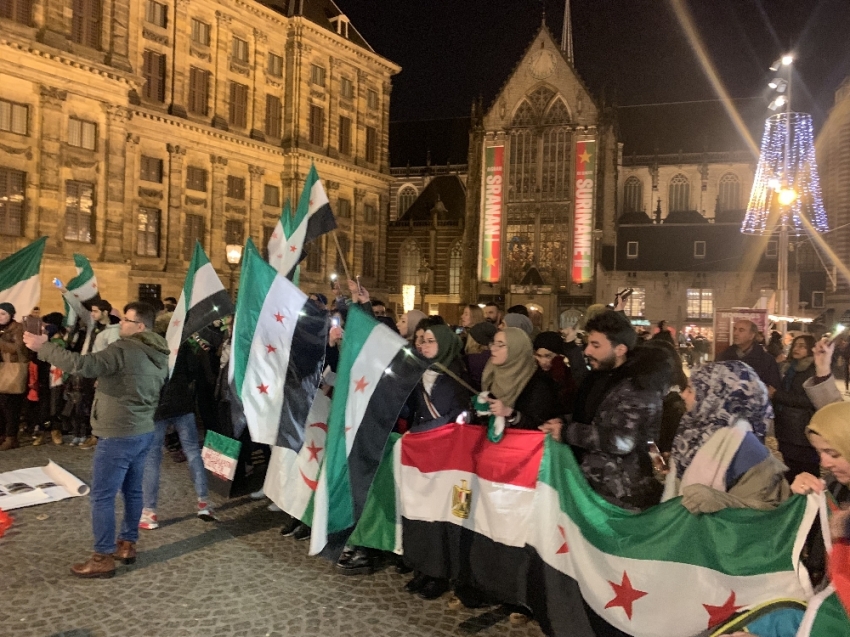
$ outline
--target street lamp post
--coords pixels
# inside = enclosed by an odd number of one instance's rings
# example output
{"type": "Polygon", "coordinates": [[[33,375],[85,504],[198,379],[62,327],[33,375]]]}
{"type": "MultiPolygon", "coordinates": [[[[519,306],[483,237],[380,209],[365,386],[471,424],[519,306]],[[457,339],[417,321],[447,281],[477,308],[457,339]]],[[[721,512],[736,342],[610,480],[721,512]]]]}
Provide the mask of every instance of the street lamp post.
{"type": "Polygon", "coordinates": [[[228,244],[226,247],[226,260],[230,269],[229,292],[232,298],[234,294],[235,270],[242,258],[243,246],[238,244],[228,244]]]}
{"type": "Polygon", "coordinates": [[[426,311],[425,302],[425,298],[426,288],[428,285],[431,273],[431,270],[426,259],[418,271],[418,275],[420,288],[421,306],[421,311],[427,315],[428,315],[428,311],[426,311]]]}

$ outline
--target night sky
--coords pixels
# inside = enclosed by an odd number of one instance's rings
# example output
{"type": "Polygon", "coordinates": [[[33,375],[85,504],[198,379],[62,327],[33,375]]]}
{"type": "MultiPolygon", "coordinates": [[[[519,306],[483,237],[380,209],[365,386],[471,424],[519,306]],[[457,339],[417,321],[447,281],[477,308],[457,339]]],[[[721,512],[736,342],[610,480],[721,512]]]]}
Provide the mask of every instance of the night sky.
{"type": "MultiPolygon", "coordinates": [[[[472,99],[482,94],[488,107],[541,24],[541,9],[545,4],[547,25],[560,41],[564,2],[552,0],[337,0],[342,10],[377,52],[404,67],[393,80],[391,120],[437,119],[468,115],[472,99]]],[[[766,84],[770,78],[769,65],[783,52],[790,49],[796,54],[793,109],[811,112],[817,125],[823,122],[832,103],[835,89],[850,72],[850,0],[686,0],[697,29],[730,96],[768,100],[766,84]]],[[[674,0],[571,0],[575,61],[578,71],[598,100],[604,93],[608,101],[621,105],[712,99],[717,97],[671,7],[674,0]]]]}

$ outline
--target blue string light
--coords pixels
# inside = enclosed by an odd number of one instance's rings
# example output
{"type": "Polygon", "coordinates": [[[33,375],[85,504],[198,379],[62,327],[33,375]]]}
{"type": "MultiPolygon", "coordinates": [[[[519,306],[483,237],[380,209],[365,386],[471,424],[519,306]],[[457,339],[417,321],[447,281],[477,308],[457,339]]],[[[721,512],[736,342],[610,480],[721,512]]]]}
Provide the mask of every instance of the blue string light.
{"type": "Polygon", "coordinates": [[[761,152],[744,222],[741,231],[748,234],[771,234],[783,218],[788,220],[789,234],[796,236],[806,235],[806,231],[801,218],[807,219],[817,232],[824,232],[828,230],[827,214],[824,208],[815,155],[814,136],[811,115],[804,113],[781,113],[767,119],[761,144],[761,152]],[[790,206],[780,206],[777,200],[779,186],[795,189],[797,197],[790,206]],[[790,120],[790,133],[789,155],[787,163],[788,175],[784,174],[786,164],[785,159],[786,137],[790,120]],[[770,220],[771,208],[775,211],[776,219],[770,220]]]}

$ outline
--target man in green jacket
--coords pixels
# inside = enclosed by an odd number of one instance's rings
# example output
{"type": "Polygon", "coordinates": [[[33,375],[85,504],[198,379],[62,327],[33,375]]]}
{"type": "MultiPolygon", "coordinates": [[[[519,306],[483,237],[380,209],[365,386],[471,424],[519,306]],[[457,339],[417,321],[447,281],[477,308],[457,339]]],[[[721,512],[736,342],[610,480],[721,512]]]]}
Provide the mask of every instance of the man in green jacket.
{"type": "Polygon", "coordinates": [[[158,404],[161,390],[168,377],[168,346],[164,338],[154,333],[155,310],[148,303],[136,302],[126,305],[120,327],[120,338],[101,352],[83,355],[65,350],[47,341],[46,335],[24,334],[24,341],[27,347],[38,353],[38,358],[66,372],[98,380],[91,413],[92,431],[100,439],[95,451],[91,491],[92,523],[95,538],[93,555],[88,561],[71,566],[71,574],[85,578],[113,577],[116,557],[126,564],[135,562],[139,522],[143,506],[142,483],[145,459],[154,436],[154,413],[158,404]],[[115,496],[121,490],[125,506],[123,522],[116,547],[115,526],[115,496]]]}

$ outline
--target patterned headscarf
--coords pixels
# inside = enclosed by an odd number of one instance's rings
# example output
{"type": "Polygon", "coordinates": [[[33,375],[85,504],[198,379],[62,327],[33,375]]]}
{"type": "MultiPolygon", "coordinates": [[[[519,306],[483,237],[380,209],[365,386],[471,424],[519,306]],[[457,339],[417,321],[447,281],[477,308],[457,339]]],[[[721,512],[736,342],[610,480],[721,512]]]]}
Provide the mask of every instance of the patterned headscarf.
{"type": "Polygon", "coordinates": [[[718,429],[734,425],[738,419],[747,420],[759,440],[763,442],[769,419],[774,416],[766,387],[752,367],[740,361],[726,361],[705,364],[694,371],[689,380],[695,394],[696,403],[693,410],[683,416],[673,443],[672,456],[675,461],[678,475],[682,476],[696,453],[718,429]]]}

